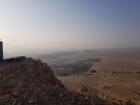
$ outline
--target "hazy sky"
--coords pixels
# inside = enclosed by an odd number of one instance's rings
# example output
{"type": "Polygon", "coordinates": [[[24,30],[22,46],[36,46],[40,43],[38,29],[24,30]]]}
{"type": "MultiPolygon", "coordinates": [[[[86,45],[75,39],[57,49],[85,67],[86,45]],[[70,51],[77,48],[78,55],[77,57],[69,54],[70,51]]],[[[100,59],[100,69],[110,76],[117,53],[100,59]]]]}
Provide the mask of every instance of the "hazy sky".
{"type": "Polygon", "coordinates": [[[43,53],[51,51],[60,50],[88,49],[105,48],[128,47],[135,47],[140,46],[140,0],[0,0],[0,32],[7,37],[2,36],[4,43],[5,53],[12,54],[14,53],[17,54],[33,52],[34,54],[43,52],[43,53]]]}

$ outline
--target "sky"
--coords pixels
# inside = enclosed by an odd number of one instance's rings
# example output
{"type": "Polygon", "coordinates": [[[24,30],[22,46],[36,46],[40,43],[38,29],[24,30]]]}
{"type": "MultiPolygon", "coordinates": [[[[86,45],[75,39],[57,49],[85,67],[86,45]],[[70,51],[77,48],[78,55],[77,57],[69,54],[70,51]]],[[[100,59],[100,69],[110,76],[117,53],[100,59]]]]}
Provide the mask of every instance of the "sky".
{"type": "Polygon", "coordinates": [[[0,0],[0,34],[1,38],[4,42],[4,50],[5,54],[18,55],[31,53],[33,54],[46,53],[54,51],[62,51],[92,49],[112,48],[129,47],[140,47],[140,0],[0,0]]]}

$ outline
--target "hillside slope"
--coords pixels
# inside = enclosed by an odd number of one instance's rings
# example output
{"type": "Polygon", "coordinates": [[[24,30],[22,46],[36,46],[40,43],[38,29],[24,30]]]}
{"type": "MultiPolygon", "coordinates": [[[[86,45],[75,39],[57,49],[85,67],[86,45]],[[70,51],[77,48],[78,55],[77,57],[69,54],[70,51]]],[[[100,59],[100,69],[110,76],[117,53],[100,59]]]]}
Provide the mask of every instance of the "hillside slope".
{"type": "Polygon", "coordinates": [[[90,100],[88,97],[77,93],[73,93],[68,91],[54,75],[50,67],[45,63],[43,63],[39,60],[35,60],[30,58],[20,57],[19,58],[15,58],[9,59],[4,62],[0,64],[0,105],[91,105],[90,100]]]}

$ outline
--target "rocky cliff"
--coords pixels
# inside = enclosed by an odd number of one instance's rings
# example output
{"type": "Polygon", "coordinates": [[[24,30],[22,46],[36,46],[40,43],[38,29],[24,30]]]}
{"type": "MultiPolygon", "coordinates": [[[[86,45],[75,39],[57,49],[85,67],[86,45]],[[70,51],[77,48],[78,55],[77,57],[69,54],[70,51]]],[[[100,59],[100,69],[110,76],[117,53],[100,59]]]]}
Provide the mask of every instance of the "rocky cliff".
{"type": "Polygon", "coordinates": [[[0,63],[0,105],[91,105],[90,100],[88,97],[77,93],[73,93],[68,91],[54,75],[50,67],[45,63],[43,63],[39,60],[35,60],[31,58],[21,57],[17,58],[14,58],[5,60],[5,61],[0,63]]]}

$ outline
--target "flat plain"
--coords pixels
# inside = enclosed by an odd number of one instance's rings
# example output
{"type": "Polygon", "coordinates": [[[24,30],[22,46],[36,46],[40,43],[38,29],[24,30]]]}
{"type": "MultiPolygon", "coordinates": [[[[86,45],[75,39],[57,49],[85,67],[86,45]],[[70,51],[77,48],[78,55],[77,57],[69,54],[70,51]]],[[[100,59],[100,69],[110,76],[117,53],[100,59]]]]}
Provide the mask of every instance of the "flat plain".
{"type": "Polygon", "coordinates": [[[117,102],[130,100],[135,102],[137,104],[135,105],[140,105],[140,49],[138,48],[132,48],[124,49],[120,48],[122,49],[99,50],[93,50],[74,52],[68,52],[55,54],[50,56],[42,55],[43,61],[48,63],[52,68],[55,72],[58,67],[58,73],[60,70],[64,74],[69,74],[69,71],[71,75],[61,75],[55,74],[58,78],[70,91],[74,91],[79,92],[83,94],[87,94],[93,96],[93,97],[97,96],[110,101],[114,101],[117,102]],[[86,69],[87,70],[79,70],[80,63],[81,62],[85,64],[86,63],[92,63],[91,67],[86,69]],[[94,62],[95,58],[100,60],[98,62],[94,62]],[[76,74],[73,74],[73,72],[70,72],[70,70],[76,71],[76,74]],[[78,71],[82,72],[78,74],[77,71],[80,72],[78,71]],[[93,71],[95,72],[90,72],[93,71]]]}
{"type": "Polygon", "coordinates": [[[63,76],[58,76],[58,77],[64,84],[69,90],[79,92],[84,93],[83,88],[86,88],[86,94],[93,95],[98,94],[98,96],[112,101],[117,101],[124,100],[122,101],[128,100],[132,100],[138,105],[140,105],[140,58],[139,53],[115,54],[112,53],[101,57],[101,61],[97,63],[93,63],[93,69],[97,70],[96,71],[96,73],[86,74],[88,73],[83,74],[83,75],[63,76]]]}

